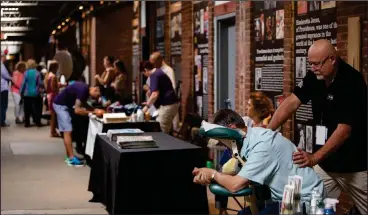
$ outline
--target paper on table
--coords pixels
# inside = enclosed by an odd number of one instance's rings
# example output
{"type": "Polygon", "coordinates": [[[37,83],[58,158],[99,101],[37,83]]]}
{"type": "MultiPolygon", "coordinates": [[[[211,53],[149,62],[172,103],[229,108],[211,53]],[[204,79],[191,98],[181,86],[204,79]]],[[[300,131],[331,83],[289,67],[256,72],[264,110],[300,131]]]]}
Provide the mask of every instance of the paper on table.
{"type": "Polygon", "coordinates": [[[210,123],[209,123],[203,120],[201,126],[205,131],[206,132],[213,129],[218,128],[226,128],[223,126],[218,125],[210,123]]]}
{"type": "Polygon", "coordinates": [[[324,145],[326,140],[327,135],[326,128],[323,126],[316,126],[316,145],[324,145]]]}

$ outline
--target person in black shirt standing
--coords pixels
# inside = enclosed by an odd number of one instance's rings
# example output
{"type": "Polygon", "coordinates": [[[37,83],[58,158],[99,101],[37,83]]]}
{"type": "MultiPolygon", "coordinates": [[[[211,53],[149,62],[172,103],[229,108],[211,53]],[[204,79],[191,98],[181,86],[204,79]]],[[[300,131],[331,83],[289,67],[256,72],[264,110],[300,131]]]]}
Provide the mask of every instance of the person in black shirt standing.
{"type": "Polygon", "coordinates": [[[302,103],[305,104],[312,100],[312,105],[313,119],[316,125],[316,145],[314,149],[314,153],[310,154],[299,149],[293,155],[293,162],[303,167],[314,167],[324,182],[328,197],[338,198],[342,190],[349,193],[361,214],[367,214],[367,94],[367,85],[361,73],[356,70],[341,59],[337,54],[335,49],[328,40],[317,40],[310,48],[308,52],[308,59],[311,69],[295,89],[293,94],[286,99],[284,101],[276,111],[268,127],[274,130],[283,124],[298,108],[302,103]]]}

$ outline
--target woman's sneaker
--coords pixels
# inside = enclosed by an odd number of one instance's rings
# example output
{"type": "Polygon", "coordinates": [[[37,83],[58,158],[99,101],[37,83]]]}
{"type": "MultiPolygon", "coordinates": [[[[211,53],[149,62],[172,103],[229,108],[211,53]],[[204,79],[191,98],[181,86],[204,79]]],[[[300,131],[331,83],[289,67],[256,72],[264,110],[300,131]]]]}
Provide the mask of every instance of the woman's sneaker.
{"type": "Polygon", "coordinates": [[[76,157],[71,158],[73,159],[67,159],[70,161],[66,164],[69,166],[71,166],[80,167],[85,166],[85,163],[81,161],[76,157]]]}

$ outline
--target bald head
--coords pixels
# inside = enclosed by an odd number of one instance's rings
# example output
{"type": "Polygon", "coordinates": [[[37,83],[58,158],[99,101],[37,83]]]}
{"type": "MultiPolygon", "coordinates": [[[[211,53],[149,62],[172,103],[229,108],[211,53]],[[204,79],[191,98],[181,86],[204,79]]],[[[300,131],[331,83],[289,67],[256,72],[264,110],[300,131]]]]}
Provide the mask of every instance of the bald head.
{"type": "Polygon", "coordinates": [[[155,52],[151,54],[149,60],[156,68],[161,68],[162,66],[163,58],[161,54],[159,53],[161,52],[155,52]]]}
{"type": "Polygon", "coordinates": [[[325,56],[330,55],[336,57],[336,50],[333,45],[329,41],[325,39],[321,39],[314,42],[310,48],[309,47],[308,55],[309,57],[309,54],[313,54],[318,53],[325,55],[325,56]]]}
{"type": "Polygon", "coordinates": [[[309,49],[308,54],[308,60],[311,66],[312,71],[316,74],[317,78],[321,80],[328,80],[333,79],[335,73],[337,54],[336,50],[332,44],[327,40],[323,39],[315,41],[309,49]]]}

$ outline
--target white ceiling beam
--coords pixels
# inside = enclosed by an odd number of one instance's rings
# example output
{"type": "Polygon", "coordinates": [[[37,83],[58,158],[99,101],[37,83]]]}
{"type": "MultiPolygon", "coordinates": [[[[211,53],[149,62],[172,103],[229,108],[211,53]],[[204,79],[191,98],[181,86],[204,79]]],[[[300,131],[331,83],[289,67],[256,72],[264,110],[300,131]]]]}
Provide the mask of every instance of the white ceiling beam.
{"type": "Polygon", "coordinates": [[[19,45],[24,43],[21,41],[3,41],[2,40],[1,45],[19,45]]]}
{"type": "Polygon", "coordinates": [[[1,31],[4,32],[12,32],[27,31],[31,31],[32,29],[32,28],[20,26],[16,27],[1,27],[1,31]]]}
{"type": "Polygon", "coordinates": [[[1,22],[11,22],[22,21],[31,20],[38,19],[34,17],[3,17],[2,19],[1,17],[1,22]]]}
{"type": "Polygon", "coordinates": [[[1,2],[1,6],[8,6],[12,7],[21,6],[37,6],[38,4],[38,2],[13,2],[7,1],[9,2],[1,2]]]}
{"type": "Polygon", "coordinates": [[[6,34],[7,37],[12,36],[25,36],[26,34],[27,33],[15,32],[12,32],[8,33],[4,33],[4,37],[6,34]]]}

